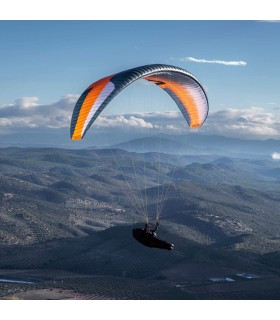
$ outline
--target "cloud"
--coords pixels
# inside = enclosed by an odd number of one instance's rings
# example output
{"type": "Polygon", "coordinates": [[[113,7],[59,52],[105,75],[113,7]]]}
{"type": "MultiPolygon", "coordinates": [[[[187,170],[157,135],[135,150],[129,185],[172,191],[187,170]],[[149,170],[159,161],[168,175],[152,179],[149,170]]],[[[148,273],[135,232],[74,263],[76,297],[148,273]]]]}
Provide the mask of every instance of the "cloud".
{"type": "Polygon", "coordinates": [[[180,112],[174,111],[170,111],[166,112],[154,112],[142,113],[118,114],[100,115],[95,122],[95,128],[109,128],[114,129],[119,128],[123,129],[130,128],[141,129],[141,133],[143,129],[153,129],[155,132],[164,130],[168,128],[179,132],[186,124],[185,120],[180,112]]]}
{"type": "MultiPolygon", "coordinates": [[[[0,127],[1,133],[19,132],[25,130],[23,129],[37,128],[37,131],[44,129],[56,129],[69,128],[71,120],[72,112],[76,102],[79,97],[78,95],[69,94],[64,96],[57,102],[49,104],[39,104],[39,99],[36,97],[23,97],[8,105],[2,105],[0,108],[0,127]]],[[[95,123],[97,128],[138,128],[142,130],[145,129],[156,129],[160,127],[157,123],[163,124],[163,123],[168,121],[169,118],[178,118],[177,112],[169,112],[165,113],[143,113],[108,115],[100,115],[95,123]]]]}
{"type": "Polygon", "coordinates": [[[188,61],[200,63],[220,64],[224,65],[237,66],[246,66],[247,64],[247,62],[243,61],[231,61],[217,60],[213,60],[199,59],[191,57],[183,57],[178,60],[183,61],[188,61]]]}
{"type": "Polygon", "coordinates": [[[14,105],[20,109],[33,108],[38,106],[39,104],[37,102],[39,99],[36,97],[22,97],[22,98],[15,100],[15,104],[14,105]]]}
{"type": "MultiPolygon", "coordinates": [[[[261,108],[252,107],[244,109],[231,108],[211,113],[209,115],[202,127],[195,129],[191,129],[192,132],[197,132],[214,135],[219,135],[249,139],[267,139],[271,138],[280,139],[280,116],[272,112],[268,112],[261,108]]],[[[190,131],[185,119],[183,117],[181,113],[172,111],[173,112],[163,112],[139,113],[133,115],[138,119],[142,119],[144,123],[149,123],[150,127],[153,128],[155,133],[159,132],[168,133],[175,133],[182,134],[190,131]]],[[[125,118],[129,119],[129,115],[124,115],[125,118]]]]}
{"type": "Polygon", "coordinates": [[[276,160],[280,160],[280,153],[274,152],[272,155],[272,159],[276,160]]]}
{"type": "MultiPolygon", "coordinates": [[[[49,104],[40,104],[38,97],[24,97],[16,100],[13,104],[0,106],[0,134],[17,133],[24,134],[25,132],[43,134],[63,132],[67,132],[67,139],[69,138],[69,130],[73,108],[79,96],[77,95],[69,94],[62,97],[59,101],[49,104]]],[[[270,111],[257,107],[245,108],[247,109],[233,108],[224,109],[216,112],[210,112],[208,117],[202,127],[196,129],[192,129],[191,132],[198,132],[204,134],[219,135],[249,139],[267,139],[271,138],[280,139],[280,114],[276,111],[269,109],[270,111]]],[[[95,123],[95,134],[109,133],[113,135],[128,132],[153,134],[162,133],[172,133],[183,134],[191,131],[180,111],[170,111],[168,112],[157,112],[120,114],[112,115],[101,114],[95,123]]]]}
{"type": "Polygon", "coordinates": [[[96,121],[96,125],[100,127],[121,127],[126,126],[130,127],[147,128],[152,129],[150,128],[154,128],[157,126],[149,122],[147,122],[142,118],[137,117],[134,115],[117,115],[113,116],[99,116],[96,121]]]}
{"type": "Polygon", "coordinates": [[[0,106],[0,125],[2,133],[4,128],[18,130],[16,129],[33,128],[58,128],[69,127],[71,117],[71,113],[78,98],[78,95],[69,94],[64,96],[58,101],[52,104],[45,105],[38,103],[39,99],[36,97],[23,97],[17,100],[12,104],[0,106]]]}
{"type": "Polygon", "coordinates": [[[251,138],[264,139],[273,138],[280,139],[280,117],[275,115],[274,113],[268,112],[261,108],[251,107],[252,108],[241,109],[237,109],[231,108],[210,114],[208,118],[202,128],[200,129],[204,132],[215,134],[219,134],[229,136],[233,136],[243,138],[251,138]]]}
{"type": "Polygon", "coordinates": [[[252,107],[244,109],[232,108],[210,113],[204,124],[200,128],[194,129],[190,129],[182,115],[179,111],[141,113],[117,115],[103,116],[99,118],[100,120],[95,122],[101,127],[106,127],[115,130],[116,128],[133,127],[135,129],[153,129],[153,133],[175,133],[182,134],[190,131],[214,135],[219,135],[249,139],[267,139],[271,138],[280,139],[280,117],[261,108],[252,107]]]}

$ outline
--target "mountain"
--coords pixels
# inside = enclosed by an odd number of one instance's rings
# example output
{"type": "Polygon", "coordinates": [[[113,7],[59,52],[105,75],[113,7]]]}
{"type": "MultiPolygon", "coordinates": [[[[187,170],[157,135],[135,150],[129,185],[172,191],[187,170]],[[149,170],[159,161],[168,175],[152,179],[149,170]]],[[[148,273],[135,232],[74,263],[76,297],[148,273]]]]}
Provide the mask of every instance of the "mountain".
{"type": "MultiPolygon", "coordinates": [[[[242,159],[223,157],[204,163],[193,162],[187,165],[173,161],[168,162],[164,154],[150,153],[146,154],[130,153],[120,149],[82,150],[26,148],[0,148],[0,193],[2,204],[0,211],[1,226],[0,231],[0,240],[6,244],[27,244],[44,242],[53,239],[86,236],[89,232],[103,230],[109,227],[143,220],[145,210],[154,218],[156,212],[162,207],[162,217],[168,220],[171,212],[172,223],[180,224],[183,216],[183,225],[188,225],[193,235],[198,231],[203,243],[223,240],[227,237],[239,234],[246,230],[258,230],[258,235],[266,238],[270,236],[264,229],[274,230],[278,226],[277,207],[279,199],[279,179],[270,174],[278,169],[275,161],[242,159]],[[263,225],[264,216],[270,217],[263,225]],[[221,239],[212,235],[223,234],[221,239]],[[208,233],[212,225],[215,231],[208,233]],[[263,226],[263,231],[259,228],[259,224],[263,226]],[[253,214],[254,222],[250,220],[253,214]]],[[[271,233],[277,234],[276,230],[271,233]]]]}
{"type": "Polygon", "coordinates": [[[84,139],[80,141],[70,141],[69,131],[65,129],[60,129],[50,134],[49,131],[45,136],[42,130],[36,134],[33,132],[21,134],[6,134],[1,140],[0,147],[20,147],[67,148],[76,149],[87,148],[91,149],[102,148],[106,148],[121,149],[138,153],[149,152],[198,156],[223,156],[227,155],[233,157],[251,158],[252,159],[256,157],[264,159],[271,158],[272,153],[280,151],[280,141],[275,139],[261,140],[250,140],[226,137],[217,135],[210,135],[193,133],[183,134],[172,134],[150,135],[144,136],[141,134],[133,135],[125,131],[120,134],[104,134],[101,132],[96,132],[93,139],[84,139]]]}
{"type": "Polygon", "coordinates": [[[147,137],[136,139],[122,143],[111,146],[111,148],[116,148],[126,150],[130,152],[137,152],[146,153],[150,152],[178,154],[184,154],[187,152],[191,154],[199,152],[192,144],[188,144],[184,141],[180,142],[176,141],[173,136],[165,136],[161,137],[157,136],[153,136],[151,137],[147,137]]]}
{"type": "Polygon", "coordinates": [[[129,151],[140,152],[157,152],[181,154],[196,155],[225,155],[252,158],[256,156],[264,158],[271,158],[272,153],[280,149],[280,141],[271,139],[263,141],[261,140],[249,140],[233,138],[229,138],[221,136],[196,134],[190,133],[191,134],[177,135],[166,135],[145,137],[140,139],[131,140],[123,143],[111,146],[114,148],[118,148],[129,151]]]}
{"type": "Polygon", "coordinates": [[[35,290],[72,290],[85,298],[122,299],[195,299],[224,298],[235,299],[254,298],[279,299],[280,273],[278,261],[280,246],[280,218],[279,213],[280,199],[278,171],[279,163],[271,159],[235,157],[214,155],[180,155],[156,152],[140,153],[117,149],[84,149],[80,150],[53,148],[1,148],[0,153],[0,274],[4,277],[21,275],[22,279],[34,279],[35,284],[0,284],[0,296],[5,297],[35,290]],[[143,247],[132,238],[131,231],[134,227],[143,227],[145,213],[149,214],[151,223],[155,220],[156,212],[161,212],[158,236],[175,244],[175,251],[169,252],[143,247]],[[231,277],[234,281],[230,287],[225,283],[211,283],[209,278],[231,277]],[[251,283],[236,275],[246,272],[256,274],[258,278],[251,283]]]}
{"type": "Polygon", "coordinates": [[[279,168],[277,163],[272,161],[258,161],[247,159],[241,159],[225,157],[221,157],[207,163],[202,163],[194,162],[177,170],[170,172],[169,176],[177,180],[184,180],[213,185],[217,184],[240,185],[255,188],[272,190],[276,190],[280,188],[278,174],[279,168]]]}

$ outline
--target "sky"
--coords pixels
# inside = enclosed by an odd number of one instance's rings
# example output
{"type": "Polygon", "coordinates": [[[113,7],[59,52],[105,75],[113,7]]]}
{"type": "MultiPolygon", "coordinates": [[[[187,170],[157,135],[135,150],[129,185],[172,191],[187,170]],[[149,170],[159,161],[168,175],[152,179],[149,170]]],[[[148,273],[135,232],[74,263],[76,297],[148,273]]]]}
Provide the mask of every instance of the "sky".
{"type": "MultiPolygon", "coordinates": [[[[213,134],[250,139],[280,139],[280,58],[280,23],[275,21],[251,20],[192,20],[102,20],[96,21],[68,20],[34,20],[1,20],[0,26],[0,135],[9,142],[9,137],[28,134],[42,140],[53,139],[54,134],[67,135],[65,141],[69,142],[69,130],[71,115],[76,101],[87,86],[100,78],[131,68],[147,64],[160,63],[181,67],[193,74],[201,83],[205,89],[209,100],[209,116],[199,133],[213,134]]],[[[99,126],[118,127],[125,125],[138,129],[157,129],[160,123],[166,122],[165,128],[172,133],[180,133],[188,131],[174,103],[169,96],[154,86],[148,86],[139,80],[122,92],[106,109],[99,120],[99,126]],[[113,122],[112,114],[117,114],[113,122]],[[169,117],[171,122],[163,120],[169,117]]]]}

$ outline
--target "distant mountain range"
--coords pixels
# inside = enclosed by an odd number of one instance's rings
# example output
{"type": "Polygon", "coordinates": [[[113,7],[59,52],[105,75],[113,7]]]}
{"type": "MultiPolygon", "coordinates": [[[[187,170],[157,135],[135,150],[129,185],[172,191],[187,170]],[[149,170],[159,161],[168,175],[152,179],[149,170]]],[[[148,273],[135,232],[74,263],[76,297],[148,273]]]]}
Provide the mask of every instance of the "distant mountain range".
{"type": "Polygon", "coordinates": [[[135,137],[130,134],[125,134],[113,136],[104,136],[100,133],[96,134],[93,138],[89,137],[80,141],[71,141],[68,130],[64,130],[45,135],[42,133],[38,134],[30,133],[8,135],[2,136],[0,143],[0,147],[54,147],[75,149],[88,148],[92,149],[101,148],[116,148],[139,153],[148,152],[152,152],[172,154],[203,156],[211,155],[222,156],[234,156],[248,158],[260,157],[264,159],[271,158],[272,153],[276,152],[280,152],[280,140],[271,139],[265,140],[250,140],[213,135],[206,135],[194,133],[179,135],[166,134],[135,137]]]}
{"type": "Polygon", "coordinates": [[[205,155],[226,155],[247,157],[260,156],[266,158],[271,157],[272,152],[280,152],[280,141],[272,139],[266,140],[249,140],[233,138],[229,138],[221,136],[213,135],[189,134],[183,135],[167,135],[146,137],[132,140],[111,146],[111,147],[136,152],[158,152],[178,154],[205,155]]]}

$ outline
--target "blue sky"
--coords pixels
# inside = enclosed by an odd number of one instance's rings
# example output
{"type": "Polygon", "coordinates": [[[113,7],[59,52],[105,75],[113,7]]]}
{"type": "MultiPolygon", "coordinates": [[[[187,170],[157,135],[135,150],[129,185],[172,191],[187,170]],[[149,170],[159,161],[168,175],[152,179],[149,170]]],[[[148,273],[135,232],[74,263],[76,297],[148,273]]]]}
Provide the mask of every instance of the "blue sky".
{"type": "MultiPolygon", "coordinates": [[[[0,118],[0,134],[37,127],[36,120],[40,122],[39,111],[40,106],[45,119],[48,117],[48,105],[50,112],[59,112],[57,119],[61,119],[61,127],[66,128],[75,100],[89,84],[103,77],[113,73],[145,64],[160,63],[175,65],[183,68],[195,75],[206,89],[210,104],[210,115],[226,115],[226,119],[234,118],[238,122],[238,115],[235,110],[239,110],[243,118],[252,126],[257,113],[258,125],[264,120],[264,128],[273,120],[273,126],[264,131],[262,138],[271,137],[280,138],[279,120],[280,114],[280,61],[279,56],[280,48],[280,23],[259,21],[126,21],[53,21],[0,21],[0,118]],[[27,116],[26,110],[31,106],[38,117],[33,119],[30,111],[27,116]]],[[[154,95],[153,101],[150,105],[140,82],[127,89],[137,112],[158,111],[155,98],[169,105],[168,97],[158,90],[154,95]]],[[[114,101],[111,111],[115,108],[121,113],[129,113],[124,94],[114,101]]],[[[261,136],[263,133],[248,127],[248,137],[261,136]]],[[[224,128],[226,135],[231,133],[224,128]]],[[[59,128],[58,120],[55,129],[59,128]]],[[[170,110],[174,110],[174,106],[170,106],[170,110]]],[[[51,127],[46,123],[45,128],[51,127]]],[[[223,134],[223,129],[218,133],[223,134]]]]}
{"type": "Polygon", "coordinates": [[[243,107],[256,103],[280,102],[278,90],[280,81],[280,62],[279,58],[280,46],[280,23],[273,23],[253,21],[0,21],[0,39],[1,47],[0,56],[1,70],[0,81],[1,89],[0,100],[1,104],[11,103],[22,96],[36,96],[40,98],[41,103],[50,103],[57,100],[64,94],[73,93],[79,94],[87,85],[100,77],[132,67],[153,63],[162,63],[178,65],[193,73],[208,88],[212,108],[219,108],[219,104],[224,104],[228,107],[235,106],[243,107]],[[229,66],[216,64],[181,61],[182,57],[193,57],[198,59],[232,61],[245,61],[247,66],[229,66]]]}

